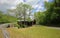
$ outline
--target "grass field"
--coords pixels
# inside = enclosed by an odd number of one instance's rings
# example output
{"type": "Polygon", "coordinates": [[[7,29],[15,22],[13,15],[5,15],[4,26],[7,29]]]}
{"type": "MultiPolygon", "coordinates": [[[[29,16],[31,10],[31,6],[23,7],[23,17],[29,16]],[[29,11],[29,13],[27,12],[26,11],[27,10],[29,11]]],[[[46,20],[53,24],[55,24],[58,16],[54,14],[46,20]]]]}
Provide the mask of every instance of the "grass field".
{"type": "Polygon", "coordinates": [[[56,29],[45,28],[47,27],[45,26],[31,26],[33,27],[25,28],[19,28],[21,29],[13,28],[8,28],[7,30],[10,34],[10,38],[60,38],[60,30],[56,29]]]}
{"type": "Polygon", "coordinates": [[[0,38],[3,38],[3,34],[1,28],[0,31],[0,38]]]}

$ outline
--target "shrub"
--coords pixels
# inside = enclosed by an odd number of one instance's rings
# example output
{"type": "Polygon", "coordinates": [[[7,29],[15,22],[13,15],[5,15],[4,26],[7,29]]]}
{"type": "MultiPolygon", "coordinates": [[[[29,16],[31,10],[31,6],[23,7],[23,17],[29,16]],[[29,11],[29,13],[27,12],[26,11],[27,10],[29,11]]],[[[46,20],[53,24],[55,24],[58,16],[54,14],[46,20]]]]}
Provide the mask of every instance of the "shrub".
{"type": "Polygon", "coordinates": [[[20,24],[19,26],[16,22],[14,25],[14,27],[16,27],[20,28],[20,24]]]}

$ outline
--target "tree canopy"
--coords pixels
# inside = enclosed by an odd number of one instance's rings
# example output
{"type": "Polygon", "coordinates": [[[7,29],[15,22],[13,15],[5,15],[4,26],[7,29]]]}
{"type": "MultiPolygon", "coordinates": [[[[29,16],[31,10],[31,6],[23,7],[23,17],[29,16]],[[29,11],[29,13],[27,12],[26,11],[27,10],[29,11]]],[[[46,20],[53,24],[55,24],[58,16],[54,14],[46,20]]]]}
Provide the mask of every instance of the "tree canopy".
{"type": "Polygon", "coordinates": [[[36,22],[37,20],[38,24],[42,24],[40,23],[45,24],[52,24],[57,25],[55,24],[60,24],[60,0],[54,0],[51,2],[46,2],[45,0],[45,7],[46,11],[42,12],[37,12],[35,15],[36,20],[37,18],[36,22]],[[38,21],[38,19],[39,19],[39,20],[38,21]],[[43,22],[42,23],[42,21],[43,21],[43,22]]]}

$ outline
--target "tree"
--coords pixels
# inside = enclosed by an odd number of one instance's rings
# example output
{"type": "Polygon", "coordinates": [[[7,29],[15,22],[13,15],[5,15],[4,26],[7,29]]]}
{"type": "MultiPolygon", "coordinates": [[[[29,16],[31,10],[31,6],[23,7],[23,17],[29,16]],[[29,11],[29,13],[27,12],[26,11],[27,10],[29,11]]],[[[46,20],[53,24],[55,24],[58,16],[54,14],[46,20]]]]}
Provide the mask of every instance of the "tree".
{"type": "Polygon", "coordinates": [[[17,9],[9,9],[8,12],[13,13],[15,13],[16,17],[20,19],[21,20],[25,19],[24,20],[27,18],[30,18],[32,12],[31,12],[33,8],[32,7],[32,6],[28,4],[21,3],[17,5],[16,8],[17,9]],[[28,15],[27,13],[28,11],[28,15]]]}
{"type": "Polygon", "coordinates": [[[47,10],[42,13],[40,12],[35,13],[35,19],[36,19],[38,24],[56,24],[54,25],[59,24],[60,24],[60,0],[54,0],[51,2],[46,2],[45,0],[45,9],[47,10]]]}
{"type": "Polygon", "coordinates": [[[53,3],[54,4],[53,2],[45,2],[45,6],[46,10],[45,12],[46,18],[45,16],[46,22],[46,23],[50,23],[52,14],[53,14],[54,7],[53,3]]]}
{"type": "Polygon", "coordinates": [[[38,13],[34,13],[34,18],[36,19],[36,23],[39,24],[45,24],[45,20],[44,17],[45,19],[45,14],[42,12],[36,12],[38,13]]]}
{"type": "Polygon", "coordinates": [[[21,3],[17,5],[16,12],[19,17],[20,19],[20,17],[24,17],[24,21],[25,20],[27,15],[28,16],[30,17],[32,8],[33,7],[27,4],[26,4],[21,3]],[[29,12],[29,14],[26,13],[29,12]]]}
{"type": "Polygon", "coordinates": [[[60,22],[60,0],[54,0],[54,10],[56,17],[57,18],[53,18],[55,19],[53,20],[55,24],[59,24],[60,22]],[[55,20],[56,20],[56,21],[55,22],[55,20]]]}
{"type": "Polygon", "coordinates": [[[48,2],[46,3],[45,1],[45,6],[49,8],[45,8],[47,9],[46,12],[46,22],[52,24],[59,24],[60,23],[59,18],[60,20],[60,10],[59,12],[60,8],[60,0],[53,0],[53,2],[48,2]]]}

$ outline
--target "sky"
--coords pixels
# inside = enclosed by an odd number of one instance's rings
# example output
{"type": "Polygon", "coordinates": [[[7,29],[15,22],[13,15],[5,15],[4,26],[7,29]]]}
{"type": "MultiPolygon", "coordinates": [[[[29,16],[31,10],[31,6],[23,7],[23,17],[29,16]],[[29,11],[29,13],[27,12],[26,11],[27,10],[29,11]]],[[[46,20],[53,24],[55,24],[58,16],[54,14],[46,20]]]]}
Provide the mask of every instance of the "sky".
{"type": "Polygon", "coordinates": [[[8,11],[6,10],[8,9],[12,9],[16,8],[16,5],[22,2],[25,3],[32,5],[33,8],[35,8],[31,11],[34,12],[43,11],[44,9],[44,1],[48,1],[47,2],[51,0],[0,0],[0,10],[4,12],[8,11]]]}

